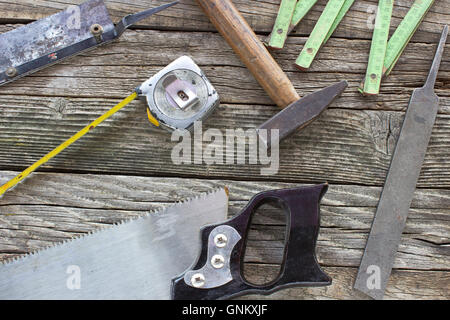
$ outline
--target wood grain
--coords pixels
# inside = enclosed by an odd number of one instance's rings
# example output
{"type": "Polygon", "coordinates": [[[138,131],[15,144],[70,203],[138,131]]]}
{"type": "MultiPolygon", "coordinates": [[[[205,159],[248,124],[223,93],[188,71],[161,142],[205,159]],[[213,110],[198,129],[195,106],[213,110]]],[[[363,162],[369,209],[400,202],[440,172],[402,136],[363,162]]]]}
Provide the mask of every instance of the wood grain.
{"type": "MultiPolygon", "coordinates": [[[[403,112],[338,109],[327,110],[316,122],[281,144],[279,172],[270,179],[289,181],[324,181],[371,185],[383,185],[403,116],[403,112]]],[[[223,177],[256,180],[266,179],[261,175],[261,169],[267,165],[251,165],[247,158],[244,165],[211,164],[206,166],[194,164],[179,165],[172,163],[172,149],[178,142],[171,142],[171,135],[151,127],[145,117],[145,104],[134,102],[63,153],[39,169],[46,170],[111,173],[137,175],[188,175],[208,178],[223,177]]],[[[30,97],[9,96],[1,102],[0,116],[0,167],[4,169],[19,169],[31,164],[116,103],[113,99],[30,97]]],[[[418,187],[450,187],[449,154],[449,115],[440,114],[437,118],[423,167],[418,187]]],[[[204,128],[219,128],[226,134],[225,130],[238,128],[249,129],[260,124],[277,111],[275,106],[222,105],[204,128]]]]}
{"type": "MultiPolygon", "coordinates": [[[[222,106],[207,123],[212,128],[254,128],[277,112],[271,101],[221,37],[216,34],[191,32],[186,40],[180,32],[142,31],[128,31],[119,42],[94,51],[0,88],[2,99],[0,103],[0,167],[4,169],[24,168],[114,105],[140,83],[181,54],[191,54],[216,87],[221,96],[222,106]]],[[[343,79],[349,80],[351,86],[319,119],[304,131],[281,145],[281,172],[274,178],[289,181],[331,181],[341,183],[374,184],[381,185],[384,181],[393,148],[412,89],[423,84],[435,44],[412,44],[405,52],[406,59],[398,64],[399,69],[383,82],[382,95],[364,99],[355,90],[364,72],[365,59],[361,51],[370,44],[364,40],[352,40],[356,48],[348,54],[341,54],[340,64],[345,71],[337,73],[339,67],[333,64],[335,54],[324,49],[315,72],[289,72],[298,91],[306,94],[343,79]],[[358,68],[353,69],[355,61],[359,61],[358,68]]],[[[215,165],[206,167],[193,165],[183,167],[171,165],[170,154],[173,146],[167,133],[153,130],[145,118],[145,104],[137,102],[124,109],[119,114],[43,168],[47,170],[121,173],[152,175],[183,175],[190,174],[207,177],[240,177],[244,179],[260,179],[260,166],[235,166],[215,165]]],[[[446,88],[450,78],[450,57],[445,54],[439,75],[436,93],[441,97],[440,111],[420,180],[419,186],[446,187],[450,184],[448,157],[448,117],[450,113],[450,90],[446,88]]],[[[286,67],[295,59],[295,50],[288,51],[276,58],[286,67]]],[[[346,40],[332,39],[329,43],[338,51],[344,51],[346,40]]]]}
{"type": "MultiPolygon", "coordinates": [[[[230,189],[230,202],[229,217],[239,213],[251,196],[262,190],[291,187],[299,184],[272,182],[256,182],[221,180],[139,177],[40,173],[27,180],[5,196],[0,205],[0,260],[5,260],[24,253],[34,251],[64,240],[106,227],[125,219],[142,215],[149,211],[160,209],[173,203],[225,185],[230,189]]],[[[362,254],[381,188],[350,185],[331,185],[322,202],[321,211],[321,228],[317,248],[318,260],[334,278],[334,285],[327,289],[293,289],[274,295],[280,298],[312,298],[309,293],[330,298],[354,298],[359,296],[350,289],[362,254]]],[[[430,297],[429,287],[423,285],[441,276],[441,288],[450,285],[448,274],[450,252],[448,247],[450,230],[450,191],[441,189],[425,189],[416,191],[408,221],[395,263],[394,279],[388,291],[388,297],[399,298],[430,297]],[[414,292],[409,288],[411,279],[424,282],[414,292]],[[433,277],[426,280],[428,274],[433,277]]],[[[266,276],[276,268],[275,264],[280,260],[283,248],[282,224],[276,211],[265,210],[263,214],[256,215],[249,238],[246,256],[246,272],[253,281],[265,281],[261,277],[266,276]]],[[[0,174],[0,180],[12,176],[14,172],[0,174]]],[[[434,295],[441,295],[443,289],[436,289],[434,295]]],[[[448,298],[448,290],[443,296],[448,298]]],[[[438,287],[430,283],[431,288],[438,287]]]]}
{"type": "MultiPolygon", "coordinates": [[[[187,31],[216,31],[194,0],[180,0],[179,4],[167,10],[161,12],[139,23],[139,28],[173,29],[187,31]]],[[[9,1],[2,0],[0,4],[0,22],[8,23],[34,20],[39,19],[60,11],[71,5],[83,2],[82,0],[68,0],[60,1],[56,0],[38,1],[33,0],[9,1]]],[[[351,39],[370,39],[372,35],[372,30],[370,26],[378,0],[359,0],[352,7],[339,26],[334,34],[335,37],[351,39]]],[[[252,1],[244,0],[234,0],[233,2],[249,24],[258,33],[270,33],[278,11],[279,0],[252,1]]],[[[433,43],[438,41],[440,32],[436,29],[436,25],[450,22],[450,14],[447,0],[436,0],[411,41],[416,42],[424,42],[433,43]]],[[[104,0],[114,22],[129,14],[167,3],[167,0],[154,0],[150,3],[143,0],[134,1],[118,0],[104,0]]],[[[291,38],[296,35],[309,35],[328,0],[319,0],[312,9],[300,23],[291,38]]],[[[391,33],[393,32],[412,5],[413,0],[396,1],[391,26],[391,33]]]]}
{"type": "MultiPolygon", "coordinates": [[[[365,74],[372,32],[368,25],[376,0],[362,0],[356,2],[307,72],[298,72],[293,64],[327,1],[319,0],[294,33],[289,36],[284,49],[272,54],[301,96],[345,79],[350,85],[343,95],[313,124],[280,145],[280,170],[276,176],[260,176],[260,165],[176,165],[172,163],[170,134],[151,127],[145,117],[145,103],[136,101],[45,166],[41,170],[0,199],[0,261],[43,248],[66,239],[106,227],[127,218],[137,216],[223,185],[230,187],[230,216],[236,214],[255,193],[265,190],[330,181],[330,188],[321,205],[321,227],[317,249],[319,262],[333,279],[333,286],[321,288],[298,288],[283,290],[268,297],[274,299],[366,299],[351,289],[412,89],[424,84],[443,24],[450,22],[449,0],[436,0],[389,77],[382,82],[381,93],[375,97],[362,97],[356,89],[365,74]]],[[[0,183],[6,181],[118,102],[144,80],[183,54],[190,55],[202,68],[221,96],[221,105],[203,128],[252,129],[280,111],[205,16],[194,0],[182,0],[180,4],[148,19],[129,30],[116,42],[87,53],[0,88],[0,183]]],[[[436,85],[436,92],[440,98],[440,108],[386,295],[387,299],[450,299],[450,239],[450,45],[447,43],[436,85]]],[[[284,221],[277,212],[270,210],[259,215],[252,226],[245,263],[247,276],[257,282],[264,282],[275,274],[282,256],[284,221]]],[[[47,16],[82,0],[16,1],[0,1],[0,32],[5,32],[27,22],[47,16]]],[[[280,0],[256,1],[234,0],[234,4],[262,40],[271,32],[280,0]]],[[[105,1],[114,22],[128,14],[149,8],[149,1],[105,1]]],[[[391,28],[392,33],[414,0],[396,1],[391,28]]],[[[168,1],[151,1],[151,7],[168,1]]],[[[264,296],[246,296],[260,299],[264,296]]]]}

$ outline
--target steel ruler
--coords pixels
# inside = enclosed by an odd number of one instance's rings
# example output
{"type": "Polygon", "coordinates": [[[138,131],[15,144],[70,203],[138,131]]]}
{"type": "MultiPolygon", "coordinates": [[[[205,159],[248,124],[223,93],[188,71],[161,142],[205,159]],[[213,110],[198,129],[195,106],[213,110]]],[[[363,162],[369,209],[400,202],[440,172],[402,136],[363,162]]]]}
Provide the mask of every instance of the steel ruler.
{"type": "MultiPolygon", "coordinates": [[[[374,94],[378,93],[382,78],[386,76],[390,73],[412,37],[425,16],[433,4],[435,0],[415,0],[412,6],[399,25],[387,43],[383,66],[380,78],[377,78],[375,84],[372,88],[374,93],[366,92],[365,90],[367,78],[361,85],[359,90],[365,94],[374,94]]],[[[369,77],[372,75],[369,72],[369,77]]]]}

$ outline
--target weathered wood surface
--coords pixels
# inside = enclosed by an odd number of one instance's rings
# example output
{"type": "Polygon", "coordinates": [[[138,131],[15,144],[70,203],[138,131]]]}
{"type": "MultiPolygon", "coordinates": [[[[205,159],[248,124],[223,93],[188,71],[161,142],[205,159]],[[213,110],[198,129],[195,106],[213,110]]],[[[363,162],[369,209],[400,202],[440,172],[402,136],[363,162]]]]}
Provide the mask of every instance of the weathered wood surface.
{"type": "MultiPolygon", "coordinates": [[[[139,28],[147,28],[189,31],[215,31],[211,24],[194,1],[190,0],[181,0],[177,6],[139,23],[139,28]]],[[[84,0],[47,1],[23,0],[19,1],[0,1],[1,23],[26,22],[42,18],[64,9],[69,5],[78,4],[84,0]]],[[[372,32],[367,26],[367,21],[373,21],[374,10],[378,2],[377,0],[358,0],[353,6],[351,10],[342,21],[334,36],[345,38],[359,38],[370,39],[372,32]]],[[[233,2],[256,33],[269,33],[272,29],[274,21],[278,11],[279,0],[254,1],[244,0],[234,0],[233,2]]],[[[419,28],[412,40],[417,41],[432,42],[438,38],[436,31],[436,24],[450,22],[450,14],[448,10],[448,2],[444,0],[437,0],[419,28]]],[[[114,21],[118,21],[125,15],[147,9],[149,5],[149,1],[136,1],[118,0],[112,1],[104,0],[114,21]]],[[[309,35],[325,5],[327,0],[319,0],[295,31],[294,35],[309,35]]],[[[391,30],[394,30],[411,6],[413,0],[396,0],[392,21],[391,30]]],[[[149,6],[155,6],[171,2],[163,0],[153,0],[149,6]]]]}
{"type": "MultiPolygon", "coordinates": [[[[13,169],[20,165],[30,164],[42,154],[42,150],[49,150],[116,103],[150,75],[182,54],[189,54],[200,64],[221,95],[222,105],[207,125],[217,128],[252,128],[260,124],[278,111],[246,69],[241,64],[218,34],[189,32],[189,38],[182,37],[179,32],[141,31],[130,31],[118,42],[20,80],[0,89],[2,100],[0,124],[0,166],[13,169]]],[[[290,76],[300,93],[305,94],[346,78],[351,86],[338,101],[313,125],[281,146],[281,167],[276,179],[291,180],[334,181],[340,183],[383,184],[391,154],[412,89],[423,84],[436,44],[414,44],[409,47],[397,70],[383,82],[382,94],[375,98],[363,98],[356,90],[364,72],[369,44],[368,40],[353,40],[357,45],[347,54],[345,39],[330,40],[323,53],[334,48],[341,58],[339,62],[331,53],[315,62],[322,69],[315,72],[301,73],[288,66],[295,60],[296,52],[293,48],[278,57],[286,71],[291,68],[290,76]],[[419,46],[425,54],[418,53],[419,46]],[[342,67],[335,65],[336,60],[342,67]]],[[[223,177],[237,176],[248,179],[259,179],[259,168],[253,166],[207,166],[175,166],[170,163],[170,152],[174,144],[170,142],[170,135],[152,130],[145,117],[145,104],[137,102],[129,106],[78,144],[45,166],[50,169],[151,175],[158,174],[184,174],[188,172],[196,176],[223,177]],[[129,159],[138,159],[138,165],[129,159]]],[[[448,169],[449,139],[450,92],[447,88],[450,81],[450,61],[446,53],[439,76],[437,93],[441,96],[441,107],[419,183],[420,187],[449,187],[450,173],[448,169]]]]}
{"type": "MultiPolygon", "coordinates": [[[[174,144],[168,134],[150,127],[145,117],[145,105],[137,100],[41,169],[47,172],[36,174],[0,199],[0,261],[103,227],[131,216],[136,216],[221,185],[230,186],[230,215],[238,213],[247,200],[258,191],[307,183],[330,182],[331,186],[322,203],[322,226],[317,249],[320,262],[335,281],[327,288],[289,289],[273,294],[270,298],[305,299],[336,299],[365,298],[351,289],[409,98],[413,89],[424,83],[443,23],[450,23],[450,1],[437,0],[389,77],[383,81],[381,95],[374,97],[361,97],[355,89],[364,76],[372,31],[367,27],[368,5],[375,5],[378,1],[357,1],[307,73],[297,71],[292,65],[326,2],[320,0],[295,33],[289,37],[286,48],[274,55],[302,96],[343,79],[349,80],[350,88],[316,122],[281,145],[279,174],[269,177],[260,176],[260,165],[173,165],[170,156],[174,144]]],[[[192,0],[183,0],[181,4],[143,22],[134,30],[127,31],[120,40],[0,88],[0,182],[6,181],[130,93],[138,84],[182,54],[190,55],[202,68],[221,95],[222,104],[204,128],[254,128],[279,110],[270,100],[192,0]]],[[[436,92],[441,98],[440,108],[404,234],[387,294],[387,298],[450,298],[449,256],[450,202],[450,45],[447,44],[436,86],[436,92]]],[[[259,216],[252,230],[246,265],[250,278],[258,281],[274,270],[281,257],[283,224],[274,214],[259,216]]],[[[25,1],[15,3],[0,0],[0,33],[10,30],[25,22],[40,18],[82,1],[25,1]]],[[[270,31],[278,8],[279,0],[259,1],[233,1],[262,38],[270,31]]],[[[148,1],[120,1],[105,1],[115,21],[126,14],[147,8],[148,1]]],[[[396,1],[392,31],[413,1],[396,1]]],[[[153,1],[152,6],[166,2],[153,1]]]]}
{"type": "MultiPolygon", "coordinates": [[[[297,185],[292,183],[166,178],[39,173],[17,187],[3,199],[0,208],[0,236],[1,260],[36,250],[81,234],[96,230],[131,217],[135,217],[209,190],[225,185],[230,189],[230,216],[238,213],[253,194],[262,190],[291,187],[297,185]]],[[[450,284],[448,266],[450,223],[450,191],[443,189],[417,189],[395,264],[396,270],[387,296],[393,298],[432,298],[447,297],[450,284]]],[[[281,298],[356,298],[361,296],[351,290],[351,284],[361,257],[381,188],[350,185],[331,185],[322,202],[321,213],[321,228],[317,248],[318,260],[335,279],[333,287],[317,289],[295,289],[273,296],[281,298]]],[[[281,258],[283,243],[281,220],[270,214],[258,214],[255,218],[246,256],[246,273],[249,279],[258,281],[269,272],[273,272],[281,258]]],[[[0,174],[0,179],[7,179],[13,176],[13,171],[0,174]]]]}

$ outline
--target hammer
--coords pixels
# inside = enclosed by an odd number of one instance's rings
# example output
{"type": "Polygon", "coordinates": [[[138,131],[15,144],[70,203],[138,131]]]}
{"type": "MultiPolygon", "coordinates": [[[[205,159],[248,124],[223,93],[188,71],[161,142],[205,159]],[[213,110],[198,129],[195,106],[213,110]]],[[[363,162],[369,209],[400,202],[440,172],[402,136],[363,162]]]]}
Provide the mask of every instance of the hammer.
{"type": "Polygon", "coordinates": [[[295,131],[304,127],[318,117],[336,97],[340,95],[348,85],[345,80],[301,98],[289,79],[234,5],[230,0],[196,0],[212,23],[240,58],[269,96],[283,110],[262,125],[257,129],[279,129],[279,138],[283,139],[295,131]]]}

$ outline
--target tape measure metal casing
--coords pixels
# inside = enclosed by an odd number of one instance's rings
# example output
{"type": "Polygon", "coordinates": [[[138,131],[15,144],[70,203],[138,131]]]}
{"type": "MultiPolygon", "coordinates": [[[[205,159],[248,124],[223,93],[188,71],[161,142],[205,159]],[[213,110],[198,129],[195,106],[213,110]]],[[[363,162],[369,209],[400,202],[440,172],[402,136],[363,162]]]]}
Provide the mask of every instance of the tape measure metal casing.
{"type": "Polygon", "coordinates": [[[146,100],[149,111],[154,118],[166,129],[170,131],[178,129],[191,129],[195,121],[201,121],[207,118],[219,104],[219,97],[217,92],[201,70],[189,56],[182,56],[163,69],[146,81],[136,90],[140,98],[146,100]]]}

